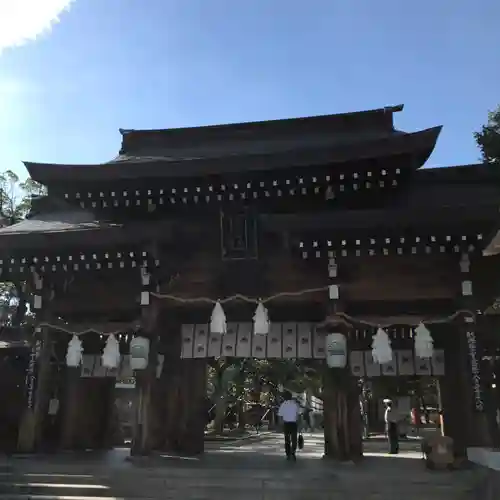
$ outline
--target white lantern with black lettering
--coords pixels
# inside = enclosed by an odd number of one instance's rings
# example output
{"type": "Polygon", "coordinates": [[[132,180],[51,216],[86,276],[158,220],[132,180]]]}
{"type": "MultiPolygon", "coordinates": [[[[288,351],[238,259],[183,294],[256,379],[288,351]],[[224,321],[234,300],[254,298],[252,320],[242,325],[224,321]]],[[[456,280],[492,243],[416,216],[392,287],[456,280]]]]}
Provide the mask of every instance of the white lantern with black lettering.
{"type": "Polygon", "coordinates": [[[133,370],[144,370],[148,366],[148,362],[150,345],[150,340],[147,338],[141,336],[132,338],[130,345],[130,368],[133,370]]]}
{"type": "Polygon", "coordinates": [[[339,333],[331,333],[326,336],[326,357],[327,365],[331,368],[345,368],[347,364],[347,339],[343,334],[339,333]]]}

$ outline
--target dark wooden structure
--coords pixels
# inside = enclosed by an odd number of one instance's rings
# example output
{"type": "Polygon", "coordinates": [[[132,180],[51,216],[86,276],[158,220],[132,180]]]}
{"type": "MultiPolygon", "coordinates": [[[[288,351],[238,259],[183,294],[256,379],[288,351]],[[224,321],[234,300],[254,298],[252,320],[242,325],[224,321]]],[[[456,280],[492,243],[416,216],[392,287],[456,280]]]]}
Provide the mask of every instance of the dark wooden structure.
{"type": "MultiPolygon", "coordinates": [[[[440,127],[408,134],[394,128],[393,118],[402,105],[363,112],[285,120],[169,130],[121,130],[122,147],[116,159],[100,165],[64,165],[25,163],[31,177],[49,188],[47,196],[35,200],[28,220],[0,230],[0,264],[3,279],[26,284],[39,325],[34,337],[41,342],[36,371],[36,383],[27,401],[18,448],[32,451],[43,447],[48,401],[58,393],[60,428],[51,442],[62,448],[107,447],[113,402],[114,373],[102,372],[101,377],[81,377],[81,369],[65,367],[64,356],[70,332],[94,331],[82,335],[86,355],[101,352],[107,332],[123,332],[122,351],[126,355],[130,338],[137,330],[151,339],[150,368],[137,374],[138,408],[132,452],[141,455],[157,449],[193,454],[203,451],[207,354],[182,357],[182,325],[208,325],[213,304],[196,298],[220,299],[237,294],[255,298],[280,295],[266,304],[273,323],[320,325],[319,332],[342,331],[347,336],[350,350],[368,350],[377,324],[388,325],[394,348],[412,351],[411,325],[429,319],[436,347],[445,351],[446,374],[441,376],[445,424],[462,454],[467,446],[489,443],[493,431],[486,418],[490,383],[482,375],[484,340],[491,337],[493,321],[480,313],[494,302],[499,259],[482,255],[498,227],[500,194],[499,174],[482,165],[421,169],[436,145],[440,127]],[[145,268],[152,278],[146,288],[140,280],[145,268]],[[157,353],[162,355],[161,374],[155,371],[157,353]]],[[[325,369],[325,455],[341,459],[357,459],[362,454],[357,380],[352,371],[325,369]]],[[[229,323],[250,322],[256,305],[237,298],[223,305],[229,323]]]]}

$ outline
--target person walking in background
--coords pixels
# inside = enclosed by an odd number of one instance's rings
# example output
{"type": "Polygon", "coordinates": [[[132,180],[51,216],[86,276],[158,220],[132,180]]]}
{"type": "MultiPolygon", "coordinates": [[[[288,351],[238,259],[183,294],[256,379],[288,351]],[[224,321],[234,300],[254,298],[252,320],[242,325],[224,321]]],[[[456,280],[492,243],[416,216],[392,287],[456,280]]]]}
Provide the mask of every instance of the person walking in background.
{"type": "Polygon", "coordinates": [[[311,417],[312,411],[308,406],[306,406],[303,411],[302,417],[303,419],[303,431],[307,431],[312,432],[313,428],[311,421],[311,417]]]}
{"type": "Polygon", "coordinates": [[[386,399],[382,402],[384,402],[386,409],[384,418],[385,422],[390,454],[398,454],[399,451],[398,418],[396,411],[393,407],[392,400],[386,399]]]}
{"type": "Polygon", "coordinates": [[[282,419],[285,443],[285,449],[287,460],[296,460],[296,456],[298,432],[298,421],[300,414],[300,408],[297,402],[293,400],[290,392],[286,391],[283,393],[284,401],[280,406],[278,412],[278,416],[282,419]]]}

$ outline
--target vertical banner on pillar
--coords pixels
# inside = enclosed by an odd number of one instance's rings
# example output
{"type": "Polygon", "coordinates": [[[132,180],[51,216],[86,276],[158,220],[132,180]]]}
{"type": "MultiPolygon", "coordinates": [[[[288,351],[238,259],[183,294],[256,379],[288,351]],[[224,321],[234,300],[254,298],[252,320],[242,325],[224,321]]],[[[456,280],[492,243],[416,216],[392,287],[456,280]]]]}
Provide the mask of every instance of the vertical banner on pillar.
{"type": "Polygon", "coordinates": [[[35,403],[35,395],[37,379],[37,359],[40,353],[42,344],[40,340],[37,340],[31,349],[25,381],[27,404],[28,409],[33,410],[35,403]]]}
{"type": "Polygon", "coordinates": [[[467,342],[471,382],[472,390],[473,410],[477,412],[484,412],[484,403],[482,387],[481,372],[481,356],[478,345],[474,324],[472,318],[466,318],[466,336],[467,342]]]}

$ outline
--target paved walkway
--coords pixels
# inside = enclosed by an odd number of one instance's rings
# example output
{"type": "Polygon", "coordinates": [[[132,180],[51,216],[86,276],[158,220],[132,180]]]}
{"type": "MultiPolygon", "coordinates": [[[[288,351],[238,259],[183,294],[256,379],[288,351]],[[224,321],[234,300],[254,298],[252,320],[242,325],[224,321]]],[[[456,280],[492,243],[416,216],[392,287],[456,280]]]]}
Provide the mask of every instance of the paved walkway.
{"type": "Polygon", "coordinates": [[[365,459],[358,465],[341,464],[323,459],[323,438],[321,434],[305,434],[305,448],[298,452],[297,462],[287,462],[284,456],[282,436],[270,434],[257,441],[230,443],[207,443],[205,455],[199,458],[164,456],[127,461],[128,449],[118,449],[100,458],[94,453],[11,461],[16,472],[34,481],[50,483],[55,489],[57,481],[65,482],[65,491],[58,494],[68,494],[71,488],[81,487],[81,495],[91,496],[82,483],[97,484],[115,498],[182,498],[239,500],[249,498],[298,500],[345,499],[434,500],[453,500],[471,498],[467,494],[476,479],[471,471],[432,473],[424,470],[417,441],[402,442],[400,455],[385,454],[386,443],[379,440],[365,442],[365,459]],[[67,486],[70,480],[77,485],[67,486]]]}

